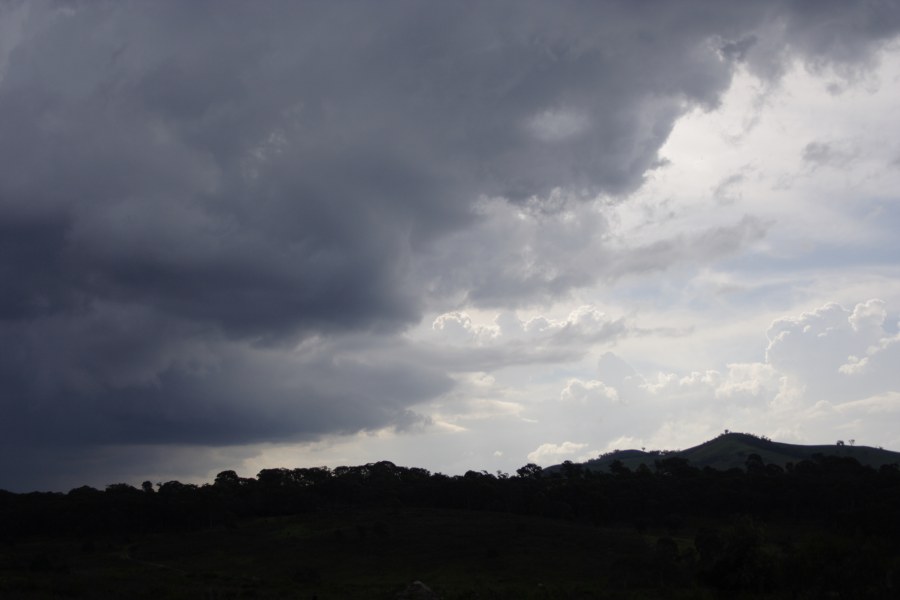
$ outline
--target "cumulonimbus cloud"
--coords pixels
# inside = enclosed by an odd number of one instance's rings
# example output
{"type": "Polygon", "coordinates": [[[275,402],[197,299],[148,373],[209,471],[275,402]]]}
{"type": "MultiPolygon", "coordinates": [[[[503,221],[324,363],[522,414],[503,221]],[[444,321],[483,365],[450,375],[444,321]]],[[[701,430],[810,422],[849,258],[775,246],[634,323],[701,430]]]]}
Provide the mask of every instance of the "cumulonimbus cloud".
{"type": "Polygon", "coordinates": [[[695,106],[714,107],[729,84],[737,61],[774,74],[789,50],[808,60],[856,64],[897,31],[898,13],[891,3],[806,4],[697,2],[673,3],[268,3],[66,3],[11,2],[0,7],[0,250],[0,345],[9,350],[0,355],[4,440],[51,444],[60,435],[72,444],[147,443],[239,444],[261,439],[290,439],[409,423],[409,407],[446,389],[449,379],[439,368],[412,361],[395,336],[427,314],[476,306],[511,308],[550,301],[581,287],[712,253],[731,253],[763,234],[766,226],[751,217],[727,227],[619,252],[607,244],[610,227],[596,197],[620,198],[639,187],[677,119],[695,106]]]}

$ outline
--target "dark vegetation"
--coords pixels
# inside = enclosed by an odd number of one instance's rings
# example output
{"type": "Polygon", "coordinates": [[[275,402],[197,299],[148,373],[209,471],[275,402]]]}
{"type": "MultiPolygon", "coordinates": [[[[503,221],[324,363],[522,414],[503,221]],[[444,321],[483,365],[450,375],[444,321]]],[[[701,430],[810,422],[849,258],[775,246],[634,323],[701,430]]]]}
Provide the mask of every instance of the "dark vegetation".
{"type": "Polygon", "coordinates": [[[817,453],[783,465],[765,461],[759,450],[775,452],[775,442],[730,433],[717,439],[730,452],[744,443],[744,467],[724,470],[697,466],[676,453],[665,453],[633,469],[614,459],[606,472],[567,462],[550,474],[528,464],[512,475],[472,472],[452,477],[383,462],[353,467],[262,470],[256,478],[243,478],[231,471],[220,473],[212,484],[110,485],[103,491],[85,487],[65,493],[0,494],[0,597],[393,598],[412,580],[422,580],[443,598],[752,598],[894,598],[900,596],[900,469],[897,464],[866,465],[850,455],[817,453]]]}

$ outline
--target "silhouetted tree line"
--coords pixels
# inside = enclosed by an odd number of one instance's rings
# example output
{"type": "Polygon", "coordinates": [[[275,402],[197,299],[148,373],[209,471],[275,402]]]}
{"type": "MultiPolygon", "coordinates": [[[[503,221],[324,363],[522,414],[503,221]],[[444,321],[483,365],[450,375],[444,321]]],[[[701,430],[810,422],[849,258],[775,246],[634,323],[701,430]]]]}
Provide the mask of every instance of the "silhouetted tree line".
{"type": "Polygon", "coordinates": [[[42,535],[182,531],[230,525],[237,519],[335,510],[351,506],[418,507],[494,511],[578,520],[598,524],[627,522],[640,526],[676,526],[683,518],[747,515],[757,519],[791,519],[888,539],[900,544],[900,469],[894,464],[877,470],[863,465],[851,457],[819,455],[784,468],[763,462],[755,453],[746,460],[746,468],[723,471],[695,468],[683,458],[674,456],[657,459],[651,467],[644,465],[633,471],[615,461],[607,474],[592,472],[578,464],[566,462],[558,472],[548,476],[537,465],[525,465],[512,476],[471,471],[459,476],[449,476],[419,468],[402,467],[386,461],[359,466],[328,468],[264,469],[254,478],[240,478],[233,470],[220,473],[213,483],[199,486],[172,481],[154,486],[147,482],[141,488],[115,483],[102,491],[86,486],[65,493],[13,493],[0,491],[0,537],[7,539],[33,534],[42,535]]]}
{"type": "Polygon", "coordinates": [[[628,524],[649,535],[668,531],[642,556],[622,556],[614,566],[610,584],[625,589],[635,585],[664,589],[704,585],[723,592],[774,593],[783,597],[896,597],[900,568],[900,470],[895,464],[876,469],[864,466],[852,457],[818,455],[781,468],[752,453],[741,470],[697,469],[682,457],[665,455],[632,471],[617,460],[603,473],[567,461],[551,474],[530,463],[512,475],[471,471],[455,477],[383,461],[359,466],[328,468],[264,469],[254,478],[241,478],[233,471],[222,471],[211,484],[197,485],[174,481],[138,487],[115,483],[102,491],[86,486],[64,493],[0,493],[0,541],[13,544],[25,537],[69,537],[89,541],[103,535],[127,536],[159,532],[181,532],[234,526],[239,519],[288,515],[340,514],[359,508],[391,512],[404,507],[458,509],[461,520],[469,509],[573,520],[590,525],[628,524]],[[666,535],[693,536],[693,545],[686,548],[666,535]]]}

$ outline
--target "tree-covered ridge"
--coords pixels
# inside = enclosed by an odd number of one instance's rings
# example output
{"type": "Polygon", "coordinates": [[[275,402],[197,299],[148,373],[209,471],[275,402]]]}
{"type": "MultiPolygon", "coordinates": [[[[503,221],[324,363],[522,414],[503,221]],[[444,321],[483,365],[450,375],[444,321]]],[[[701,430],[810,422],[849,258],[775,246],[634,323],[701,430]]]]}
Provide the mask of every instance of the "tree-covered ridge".
{"type": "MultiPolygon", "coordinates": [[[[837,440],[835,444],[825,445],[800,445],[773,441],[767,437],[746,433],[726,431],[713,439],[685,450],[654,450],[640,449],[616,450],[605,453],[584,463],[585,468],[595,471],[607,471],[613,462],[618,461],[632,469],[638,468],[642,463],[651,466],[658,459],[671,456],[683,457],[696,467],[710,467],[721,470],[733,468],[744,468],[748,455],[758,454],[765,463],[788,468],[803,460],[811,460],[816,455],[833,455],[853,458],[863,465],[879,468],[883,465],[900,464],[900,453],[862,445],[856,445],[855,440],[837,440]]],[[[562,465],[547,467],[550,472],[560,469],[562,465]]]]}

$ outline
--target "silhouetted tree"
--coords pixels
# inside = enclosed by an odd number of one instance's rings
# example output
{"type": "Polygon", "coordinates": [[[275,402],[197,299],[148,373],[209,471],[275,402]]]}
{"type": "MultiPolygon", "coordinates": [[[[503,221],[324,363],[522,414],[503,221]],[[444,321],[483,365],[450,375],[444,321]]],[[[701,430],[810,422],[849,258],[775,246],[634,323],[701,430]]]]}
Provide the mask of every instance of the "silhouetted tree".
{"type": "Polygon", "coordinates": [[[539,466],[533,463],[529,463],[516,470],[518,477],[523,478],[530,478],[532,479],[540,477],[543,469],[539,466]]]}

